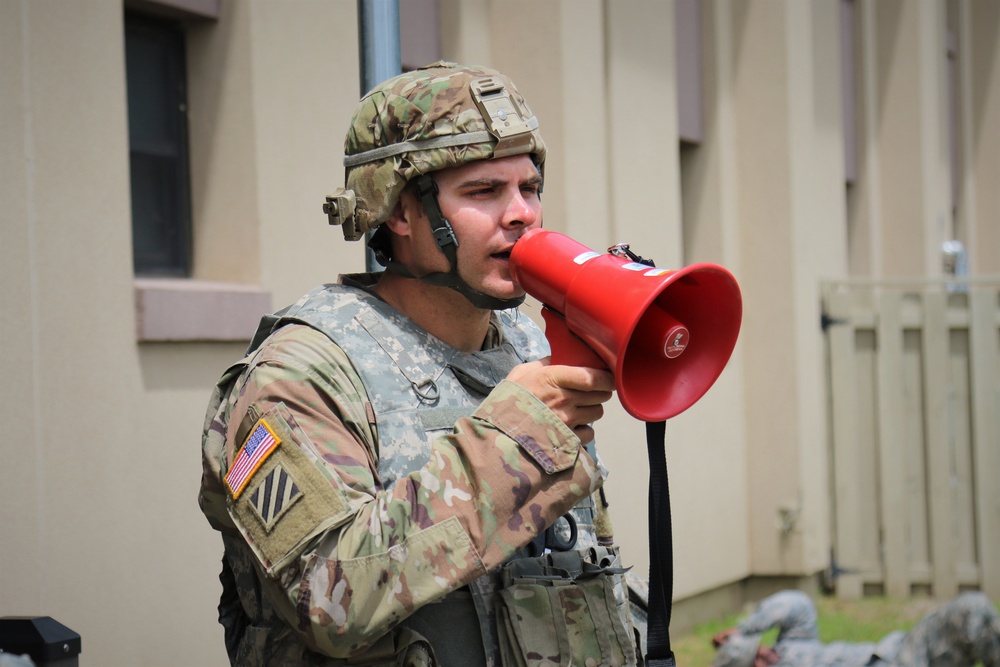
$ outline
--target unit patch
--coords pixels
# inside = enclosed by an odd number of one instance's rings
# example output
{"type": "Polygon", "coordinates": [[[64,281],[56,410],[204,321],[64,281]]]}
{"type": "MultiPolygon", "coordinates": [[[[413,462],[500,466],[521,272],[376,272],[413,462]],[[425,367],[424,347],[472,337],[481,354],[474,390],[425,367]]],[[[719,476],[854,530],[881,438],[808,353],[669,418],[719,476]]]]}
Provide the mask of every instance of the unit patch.
{"type": "Polygon", "coordinates": [[[245,488],[252,477],[264,462],[277,448],[281,441],[276,435],[265,419],[261,418],[253,428],[227,474],[225,480],[234,499],[238,498],[245,488]]]}
{"type": "Polygon", "coordinates": [[[304,496],[292,477],[279,463],[266,476],[249,497],[249,501],[267,532],[270,532],[281,516],[298,500],[304,496]]]}

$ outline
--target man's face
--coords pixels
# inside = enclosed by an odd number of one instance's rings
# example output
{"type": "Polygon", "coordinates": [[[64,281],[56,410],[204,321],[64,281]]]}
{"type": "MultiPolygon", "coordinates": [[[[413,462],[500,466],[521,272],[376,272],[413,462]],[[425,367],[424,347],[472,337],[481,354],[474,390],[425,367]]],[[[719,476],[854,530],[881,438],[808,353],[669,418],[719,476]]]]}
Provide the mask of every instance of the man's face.
{"type": "MultiPolygon", "coordinates": [[[[434,179],[439,188],[438,199],[443,214],[451,223],[459,241],[458,254],[459,276],[473,289],[497,298],[506,299],[521,296],[524,292],[511,278],[509,265],[510,251],[515,241],[526,231],[541,224],[542,210],[539,194],[542,179],[530,156],[522,154],[493,160],[481,161],[435,172],[434,179]]],[[[448,271],[447,260],[435,244],[428,231],[421,230],[419,235],[424,237],[419,253],[423,272],[448,271]]]]}

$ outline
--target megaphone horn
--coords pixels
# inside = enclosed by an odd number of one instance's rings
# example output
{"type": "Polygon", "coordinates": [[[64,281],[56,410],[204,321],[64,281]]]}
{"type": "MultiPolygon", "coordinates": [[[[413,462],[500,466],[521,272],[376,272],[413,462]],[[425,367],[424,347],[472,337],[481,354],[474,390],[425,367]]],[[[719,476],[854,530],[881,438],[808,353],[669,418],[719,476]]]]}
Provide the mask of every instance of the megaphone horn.
{"type": "Polygon", "coordinates": [[[661,421],[678,415],[699,400],[716,381],[730,358],[740,331],[742,302],[739,286],[733,276],[720,265],[702,263],[671,271],[608,253],[597,253],[565,235],[539,228],[524,233],[511,252],[511,274],[524,290],[544,304],[542,310],[553,363],[611,369],[622,406],[633,416],[644,421],[661,421]]]}

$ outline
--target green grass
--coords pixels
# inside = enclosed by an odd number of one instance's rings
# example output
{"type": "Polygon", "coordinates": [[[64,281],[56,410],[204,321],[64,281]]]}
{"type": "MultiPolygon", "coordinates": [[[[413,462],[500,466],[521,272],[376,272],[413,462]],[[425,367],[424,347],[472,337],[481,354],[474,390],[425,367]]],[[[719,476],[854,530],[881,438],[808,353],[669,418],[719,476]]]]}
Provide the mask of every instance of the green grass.
{"type": "MultiPolygon", "coordinates": [[[[849,601],[826,597],[815,598],[818,614],[818,626],[820,639],[824,641],[877,641],[893,630],[906,630],[912,627],[935,605],[935,601],[924,598],[896,599],[869,597],[854,601],[849,601]]],[[[744,614],[740,613],[698,626],[692,633],[670,638],[678,667],[710,667],[714,654],[710,639],[715,633],[735,625],[744,614]]],[[[764,642],[772,644],[777,634],[776,630],[764,635],[764,642]]]]}

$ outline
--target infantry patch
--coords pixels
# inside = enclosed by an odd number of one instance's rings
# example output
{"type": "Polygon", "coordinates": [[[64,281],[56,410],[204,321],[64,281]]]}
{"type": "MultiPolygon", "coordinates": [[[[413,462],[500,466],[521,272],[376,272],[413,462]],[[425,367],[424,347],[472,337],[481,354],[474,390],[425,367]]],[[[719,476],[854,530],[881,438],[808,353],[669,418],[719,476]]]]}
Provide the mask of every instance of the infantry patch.
{"type": "Polygon", "coordinates": [[[250,496],[249,501],[267,532],[270,532],[281,516],[298,500],[304,496],[292,477],[279,463],[267,475],[250,496]]]}
{"type": "Polygon", "coordinates": [[[265,419],[261,418],[254,427],[249,435],[230,469],[225,476],[225,480],[234,499],[238,498],[254,474],[281,442],[265,419]]]}

